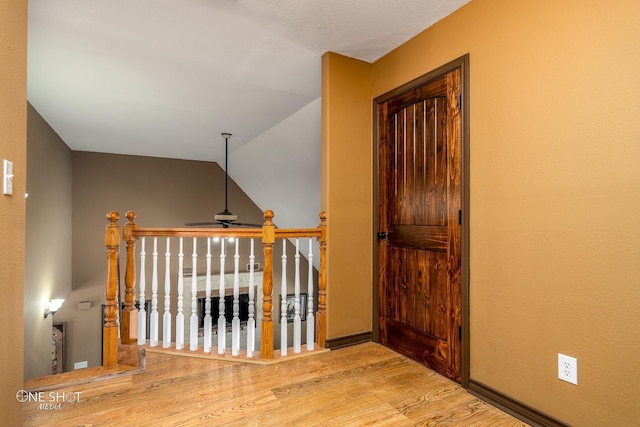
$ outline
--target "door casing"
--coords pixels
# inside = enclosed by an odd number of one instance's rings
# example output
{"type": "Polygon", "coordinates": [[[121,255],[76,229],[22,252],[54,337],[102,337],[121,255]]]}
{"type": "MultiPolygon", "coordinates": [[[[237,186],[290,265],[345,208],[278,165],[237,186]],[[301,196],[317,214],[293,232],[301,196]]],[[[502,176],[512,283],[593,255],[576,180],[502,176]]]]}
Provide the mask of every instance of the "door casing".
{"type": "Polygon", "coordinates": [[[461,71],[462,106],[461,119],[461,136],[462,140],[461,171],[462,190],[461,199],[462,210],[461,241],[462,260],[461,275],[461,324],[462,328],[461,359],[461,386],[468,388],[470,373],[470,328],[469,315],[470,309],[469,296],[469,165],[470,150],[469,145],[470,136],[469,119],[469,54],[466,54],[405,84],[377,97],[373,101],[373,119],[374,127],[373,131],[374,157],[373,201],[374,223],[376,228],[372,234],[374,251],[373,270],[373,337],[375,342],[380,342],[379,313],[380,302],[379,297],[379,259],[377,238],[379,195],[379,110],[381,104],[397,95],[422,85],[457,68],[461,71]]]}

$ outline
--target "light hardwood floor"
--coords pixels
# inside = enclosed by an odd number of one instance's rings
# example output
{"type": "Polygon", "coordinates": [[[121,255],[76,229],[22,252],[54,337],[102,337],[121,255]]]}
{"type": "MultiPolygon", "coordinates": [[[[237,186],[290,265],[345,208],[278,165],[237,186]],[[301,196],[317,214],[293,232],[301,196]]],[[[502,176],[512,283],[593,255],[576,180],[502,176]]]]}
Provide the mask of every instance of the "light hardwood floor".
{"type": "MultiPolygon", "coordinates": [[[[375,343],[367,343],[294,360],[268,365],[251,365],[232,362],[183,357],[175,355],[147,353],[146,364],[147,370],[103,378],[87,384],[41,387],[45,402],[53,397],[60,403],[59,409],[45,409],[36,401],[23,403],[25,426],[313,426],[360,426],[364,425],[405,426],[527,426],[522,422],[470,395],[463,388],[413,361],[375,343]]],[[[38,381],[24,385],[33,387],[38,381]]]]}

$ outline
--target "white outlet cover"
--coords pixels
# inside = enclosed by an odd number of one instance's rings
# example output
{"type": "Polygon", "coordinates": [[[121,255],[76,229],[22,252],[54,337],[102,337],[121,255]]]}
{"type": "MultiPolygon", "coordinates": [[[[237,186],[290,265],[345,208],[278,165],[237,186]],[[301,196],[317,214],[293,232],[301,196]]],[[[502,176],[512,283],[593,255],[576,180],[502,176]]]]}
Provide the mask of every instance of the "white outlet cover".
{"type": "Polygon", "coordinates": [[[3,195],[13,195],[13,163],[10,161],[5,159],[3,162],[3,195]]]}
{"type": "Polygon", "coordinates": [[[577,385],[578,384],[577,371],[577,358],[558,353],[558,379],[577,385]]]}

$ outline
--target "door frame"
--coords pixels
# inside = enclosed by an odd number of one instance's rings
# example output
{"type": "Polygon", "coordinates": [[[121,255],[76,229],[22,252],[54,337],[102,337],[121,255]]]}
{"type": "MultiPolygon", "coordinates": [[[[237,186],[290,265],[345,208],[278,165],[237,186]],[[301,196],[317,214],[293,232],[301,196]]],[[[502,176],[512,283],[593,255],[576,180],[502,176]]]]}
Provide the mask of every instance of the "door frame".
{"type": "Polygon", "coordinates": [[[373,338],[375,342],[380,342],[379,309],[380,305],[379,288],[379,259],[377,234],[378,230],[379,214],[379,108],[381,104],[402,93],[413,89],[439,77],[457,68],[461,70],[461,145],[461,198],[462,214],[461,237],[461,325],[462,329],[461,346],[461,384],[464,388],[468,388],[470,375],[470,325],[469,316],[470,312],[469,291],[469,197],[470,181],[469,177],[470,157],[469,142],[470,138],[469,117],[469,53],[458,58],[392,90],[375,98],[373,102],[373,147],[375,155],[373,177],[373,196],[374,230],[372,237],[374,250],[373,257],[373,338]]]}

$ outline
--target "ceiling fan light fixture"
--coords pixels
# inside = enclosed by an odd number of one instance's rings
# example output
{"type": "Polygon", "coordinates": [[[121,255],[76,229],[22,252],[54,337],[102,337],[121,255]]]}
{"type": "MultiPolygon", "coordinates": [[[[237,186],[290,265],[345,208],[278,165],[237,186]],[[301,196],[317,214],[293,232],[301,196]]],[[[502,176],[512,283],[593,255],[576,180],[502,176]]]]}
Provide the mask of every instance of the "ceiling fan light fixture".
{"type": "Polygon", "coordinates": [[[216,214],[215,213],[214,219],[217,221],[235,221],[237,220],[237,216],[226,209],[225,210],[216,214]]]}

